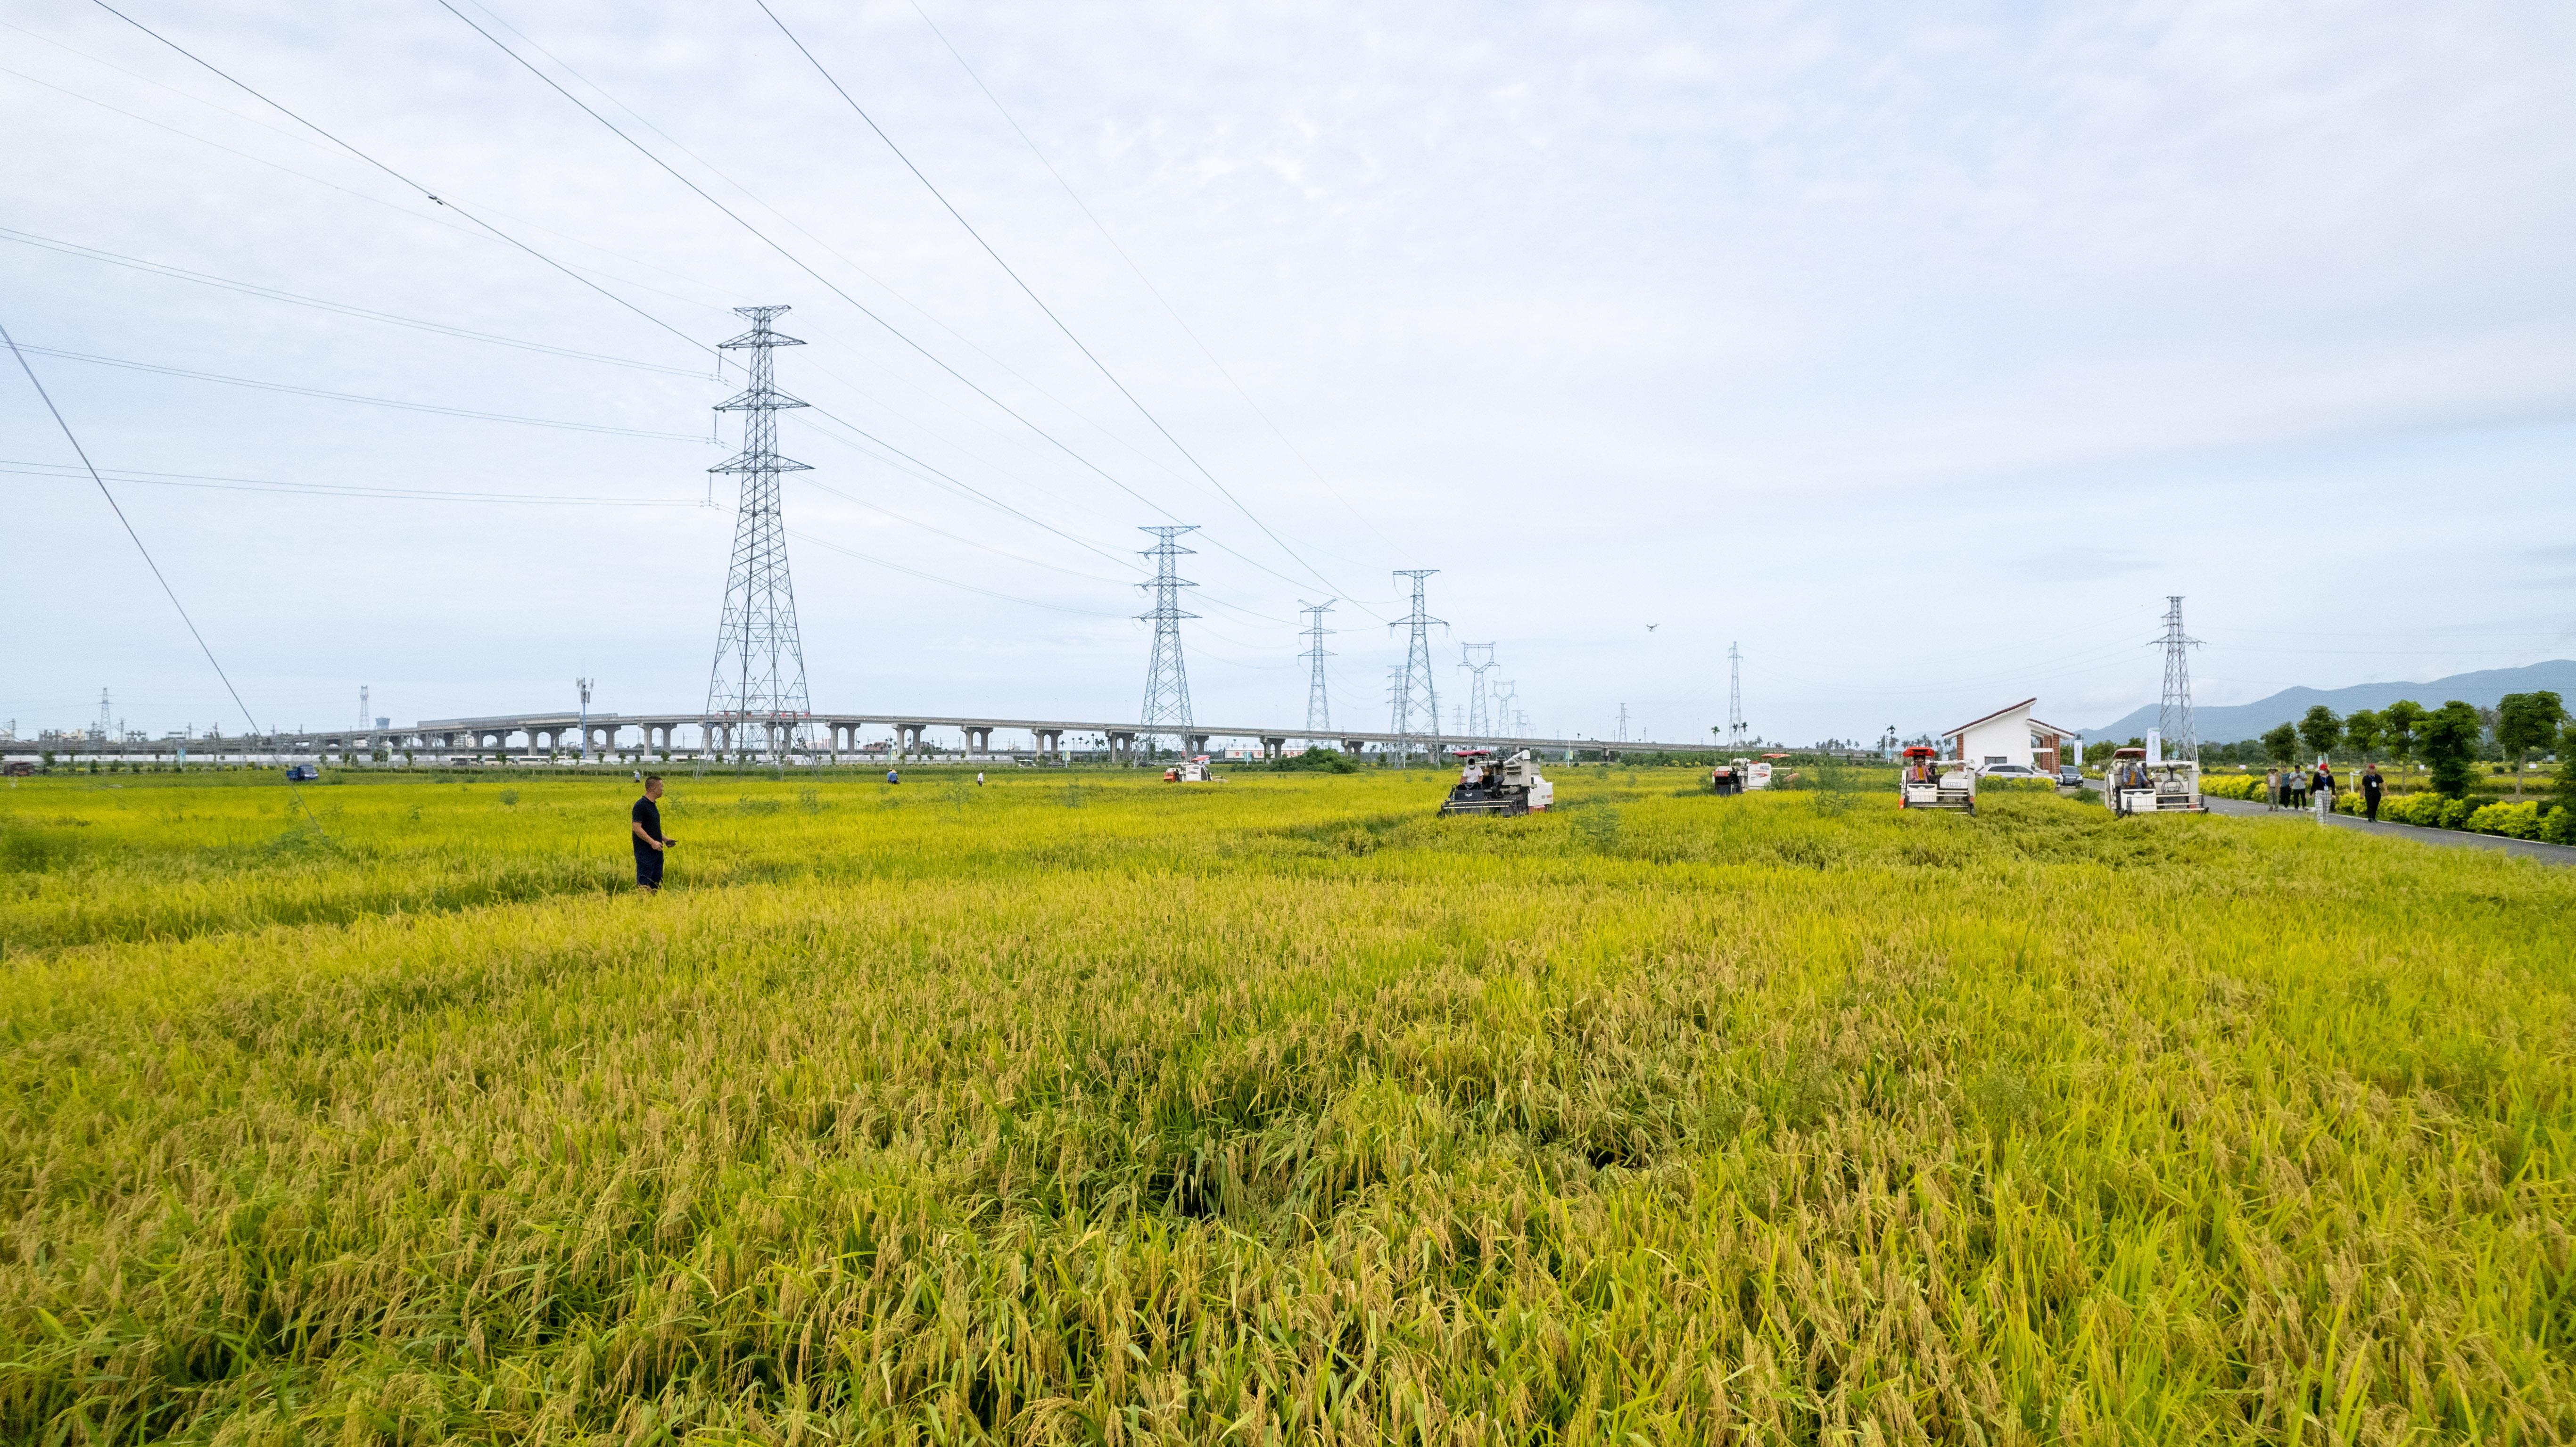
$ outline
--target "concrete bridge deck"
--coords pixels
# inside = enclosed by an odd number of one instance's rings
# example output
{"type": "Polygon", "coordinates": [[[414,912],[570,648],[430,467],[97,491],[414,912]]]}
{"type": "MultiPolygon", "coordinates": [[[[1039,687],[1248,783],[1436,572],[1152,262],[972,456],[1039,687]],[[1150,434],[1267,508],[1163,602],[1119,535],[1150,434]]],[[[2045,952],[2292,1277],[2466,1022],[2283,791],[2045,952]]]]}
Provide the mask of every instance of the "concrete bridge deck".
{"type": "MultiPolygon", "coordinates": [[[[588,715],[561,712],[425,720],[400,728],[282,731],[254,736],[136,739],[0,740],[0,756],[29,757],[49,752],[64,758],[172,758],[183,747],[191,758],[367,756],[378,751],[449,756],[579,754],[586,739],[593,754],[625,759],[771,754],[780,735],[802,735],[789,754],[836,762],[846,755],[905,759],[930,756],[995,757],[1028,753],[1044,758],[1063,757],[1065,735],[1096,736],[1112,761],[1131,761],[1150,732],[1137,724],[1087,720],[982,718],[923,711],[885,711],[860,714],[815,714],[779,719],[696,714],[588,715]],[[872,728],[892,731],[892,747],[863,748],[859,738],[872,728]],[[994,734],[1028,734],[1029,749],[994,748],[994,734]],[[955,731],[962,742],[946,748],[927,737],[931,730],[955,731]]],[[[1256,742],[1263,757],[1279,756],[1290,741],[1325,742],[1355,753],[1365,748],[1420,750],[1452,747],[1720,754],[1734,751],[1713,741],[1671,742],[1491,735],[1431,737],[1384,732],[1200,724],[1150,733],[1179,742],[1184,753],[1206,753],[1215,739],[1256,742]]]]}

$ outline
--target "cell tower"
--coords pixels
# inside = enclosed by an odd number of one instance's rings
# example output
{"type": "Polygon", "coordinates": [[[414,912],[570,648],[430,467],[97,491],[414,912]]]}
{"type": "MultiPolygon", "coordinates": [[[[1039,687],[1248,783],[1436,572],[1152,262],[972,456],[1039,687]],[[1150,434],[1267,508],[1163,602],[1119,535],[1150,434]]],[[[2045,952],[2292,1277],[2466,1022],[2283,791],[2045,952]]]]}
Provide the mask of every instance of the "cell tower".
{"type": "Polygon", "coordinates": [[[2159,713],[2159,730],[2166,757],[2197,761],[2197,742],[2194,734],[2187,657],[2188,648],[2200,642],[2184,634],[2182,615],[2183,595],[2168,595],[2168,608],[2161,642],[2164,652],[2164,671],[2159,713]]]}
{"type": "Polygon", "coordinates": [[[1306,604],[1301,601],[1300,608],[1310,619],[1305,633],[1311,647],[1301,656],[1310,660],[1311,670],[1306,726],[1310,731],[1323,732],[1331,729],[1324,660],[1334,655],[1323,648],[1323,638],[1332,632],[1323,625],[1323,616],[1338,600],[1328,600],[1321,604],[1306,604]]]}
{"type": "Polygon", "coordinates": [[[1729,714],[1727,745],[1731,748],[1742,748],[1748,745],[1747,731],[1743,715],[1740,681],[1740,649],[1731,641],[1728,655],[1730,663],[1729,714]]]}
{"type": "Polygon", "coordinates": [[[1471,673],[1470,691],[1465,713],[1464,734],[1472,738],[1490,737],[1496,732],[1492,725],[1485,674],[1499,665],[1493,658],[1494,643],[1461,644],[1462,660],[1460,666],[1471,673]]]}
{"type": "Polygon", "coordinates": [[[725,750],[747,756],[755,727],[766,749],[784,757],[810,709],[780,503],[780,474],[811,469],[777,454],[776,413],[808,404],[775,388],[772,348],[804,343],[774,331],[771,324],[788,306],[736,307],[735,312],[752,321],[752,329],[720,346],[747,352],[748,386],[714,410],[744,413],[743,446],[737,454],[707,471],[737,474],[742,479],[737,523],[706,709],[708,728],[723,728],[725,750]]]}
{"type": "Polygon", "coordinates": [[[1395,719],[1390,731],[1400,736],[1398,746],[1408,760],[1416,737],[1434,744],[1442,736],[1434,669],[1430,651],[1429,630],[1434,624],[1446,628],[1446,623],[1427,614],[1424,581],[1438,569],[1395,570],[1393,576],[1412,579],[1412,608],[1408,616],[1389,625],[1409,629],[1408,655],[1395,703],[1395,719]]]}
{"type": "Polygon", "coordinates": [[[1178,622],[1199,616],[1181,609],[1178,589],[1197,585],[1176,575],[1177,558],[1195,552],[1179,545],[1176,538],[1197,528],[1193,525],[1140,527],[1158,538],[1156,545],[1139,554],[1155,561],[1156,575],[1152,582],[1136,585],[1151,590],[1154,601],[1148,612],[1136,616],[1154,623],[1154,636],[1140,719],[1147,746],[1150,750],[1159,731],[1173,733],[1178,747],[1186,744],[1182,737],[1194,723],[1178,622]]]}

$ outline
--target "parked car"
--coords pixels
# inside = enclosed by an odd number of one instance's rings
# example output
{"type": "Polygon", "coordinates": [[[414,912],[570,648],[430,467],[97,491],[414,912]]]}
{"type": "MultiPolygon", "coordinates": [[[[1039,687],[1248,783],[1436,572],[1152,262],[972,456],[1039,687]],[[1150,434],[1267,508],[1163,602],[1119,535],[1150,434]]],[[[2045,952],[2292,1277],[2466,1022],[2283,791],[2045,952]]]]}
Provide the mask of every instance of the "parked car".
{"type": "Polygon", "coordinates": [[[2069,763],[2060,765],[2057,777],[2058,784],[2062,787],[2083,787],[2084,779],[2080,766],[2069,763]]]}
{"type": "Polygon", "coordinates": [[[2009,779],[2046,777],[2030,766],[2006,763],[1984,765],[1975,771],[1982,778],[2009,779]]]}
{"type": "Polygon", "coordinates": [[[303,764],[288,767],[285,772],[286,779],[290,782],[316,781],[320,777],[317,765],[303,764]]]}

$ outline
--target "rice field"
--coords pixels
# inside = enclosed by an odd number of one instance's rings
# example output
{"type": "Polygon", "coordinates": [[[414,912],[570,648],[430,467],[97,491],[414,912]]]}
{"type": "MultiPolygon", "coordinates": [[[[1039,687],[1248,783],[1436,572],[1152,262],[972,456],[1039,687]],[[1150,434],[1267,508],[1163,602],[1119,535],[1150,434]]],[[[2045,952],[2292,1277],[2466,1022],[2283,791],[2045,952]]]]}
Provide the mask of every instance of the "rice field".
{"type": "Polygon", "coordinates": [[[1997,794],[1973,818],[1896,811],[1891,793],[1832,789],[1715,800],[1685,770],[1562,773],[1558,813],[1519,820],[1432,818],[1443,784],[1424,777],[1256,775],[1191,789],[1115,772],[841,779],[671,778],[669,889],[632,893],[623,780],[374,778],[303,788],[304,809],[271,777],[22,779],[0,796],[0,1433],[6,1443],[1908,1443],[2561,1443],[2576,1439],[2576,872],[2355,834],[2200,816],[2128,820],[2047,794],[1997,794]]]}

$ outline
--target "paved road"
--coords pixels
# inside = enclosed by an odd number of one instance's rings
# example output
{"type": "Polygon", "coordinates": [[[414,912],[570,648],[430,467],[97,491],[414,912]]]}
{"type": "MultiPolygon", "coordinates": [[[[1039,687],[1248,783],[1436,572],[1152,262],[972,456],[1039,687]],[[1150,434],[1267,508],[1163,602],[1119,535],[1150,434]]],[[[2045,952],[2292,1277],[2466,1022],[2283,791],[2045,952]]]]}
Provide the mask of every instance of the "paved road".
{"type": "MultiPolygon", "coordinates": [[[[2451,830],[2426,828],[2385,821],[2374,822],[2338,814],[2328,816],[2330,826],[2411,839],[2428,844],[2491,850],[2576,868],[2576,847],[2451,830]]],[[[2302,816],[2289,811],[2268,809],[2259,802],[2204,797],[2204,801],[2210,812],[2238,817],[2269,817],[2292,823],[2313,823],[2313,810],[2302,816]]]]}

